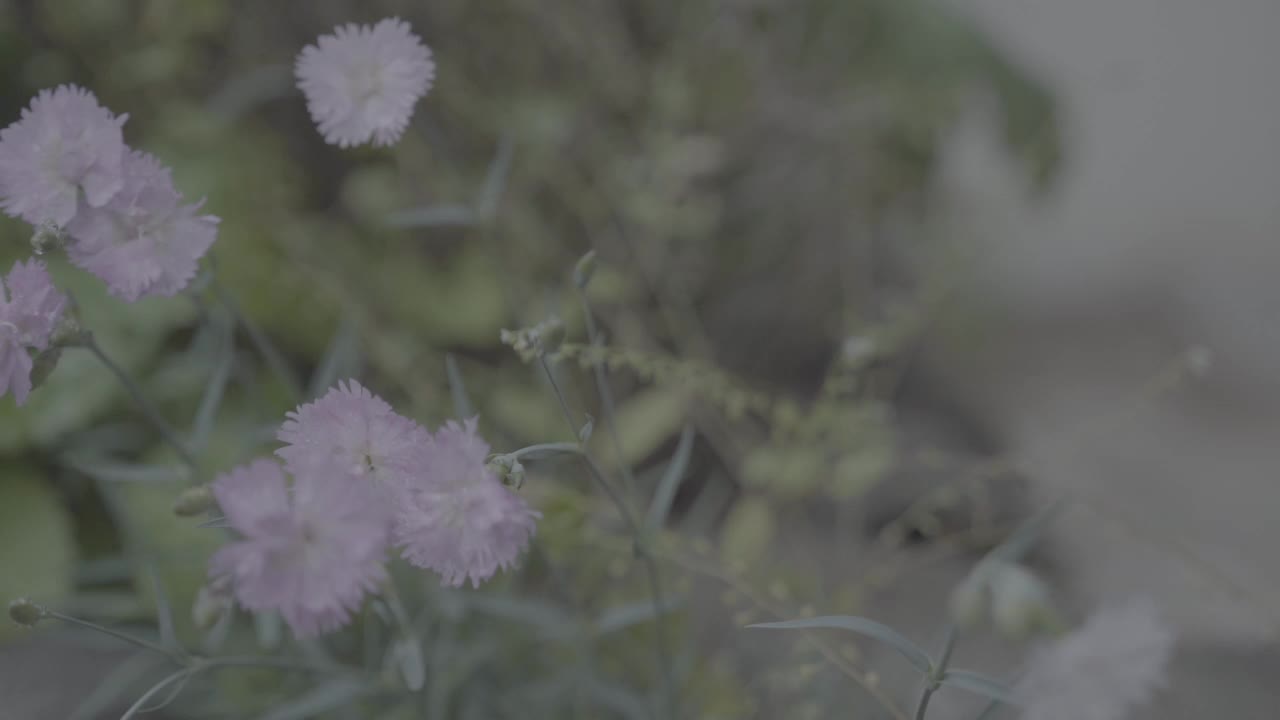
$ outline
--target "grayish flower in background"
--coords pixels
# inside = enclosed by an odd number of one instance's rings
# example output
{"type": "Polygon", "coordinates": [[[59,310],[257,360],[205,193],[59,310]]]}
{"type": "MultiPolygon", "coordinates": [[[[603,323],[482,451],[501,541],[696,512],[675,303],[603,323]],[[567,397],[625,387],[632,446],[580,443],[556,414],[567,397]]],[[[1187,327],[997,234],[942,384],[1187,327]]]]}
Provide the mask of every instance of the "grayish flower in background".
{"type": "Polygon", "coordinates": [[[1033,653],[1024,675],[1015,687],[1014,694],[1024,708],[1022,720],[1121,720],[1134,708],[1148,701],[1163,684],[1174,641],[1173,632],[1162,621],[1154,602],[1136,599],[1123,605],[1098,610],[1083,626],[1059,640],[1033,653]]]}

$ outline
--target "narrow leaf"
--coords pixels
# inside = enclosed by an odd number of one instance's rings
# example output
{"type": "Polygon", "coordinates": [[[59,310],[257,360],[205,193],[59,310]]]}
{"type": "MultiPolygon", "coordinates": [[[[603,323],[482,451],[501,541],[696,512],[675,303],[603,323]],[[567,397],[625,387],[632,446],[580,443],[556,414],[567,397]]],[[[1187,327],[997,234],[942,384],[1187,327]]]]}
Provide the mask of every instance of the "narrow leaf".
{"type": "Polygon", "coordinates": [[[359,328],[352,313],[344,313],[319,363],[310,380],[308,391],[310,397],[319,397],[340,379],[359,375],[361,364],[359,328]]]}
{"type": "Polygon", "coordinates": [[[177,640],[174,628],[174,619],[172,606],[159,575],[154,566],[150,565],[147,569],[153,588],[154,600],[156,606],[157,622],[161,643],[164,647],[174,650],[182,650],[177,640]]]}
{"type": "Polygon", "coordinates": [[[861,634],[883,642],[897,651],[922,673],[929,673],[931,666],[931,661],[928,654],[897,631],[881,623],[866,618],[854,616],[823,616],[812,618],[750,625],[749,628],[773,629],[841,629],[861,634]]]}
{"type": "Polygon", "coordinates": [[[496,213],[501,196],[505,188],[510,169],[514,147],[509,135],[504,134],[501,139],[495,156],[489,167],[484,183],[475,202],[475,213],[481,220],[491,220],[496,213]]]}
{"type": "Polygon", "coordinates": [[[651,601],[640,601],[610,608],[604,611],[595,622],[595,629],[597,634],[602,635],[623,630],[630,627],[653,620],[677,608],[680,603],[673,601],[664,602],[661,606],[651,601]]]}
{"type": "Polygon", "coordinates": [[[145,693],[122,715],[120,720],[130,720],[138,715],[149,700],[170,685],[183,680],[195,671],[190,668],[184,668],[169,675],[162,679],[154,685],[145,693]]]}
{"type": "Polygon", "coordinates": [[[646,523],[649,530],[656,530],[662,527],[665,522],[679,486],[683,480],[690,460],[696,432],[692,424],[686,424],[681,433],[676,449],[659,482],[647,515],[646,523]]]}
{"type": "Polygon", "coordinates": [[[199,451],[205,447],[216,415],[221,405],[231,374],[235,355],[233,325],[229,322],[223,320],[220,324],[216,358],[213,371],[210,377],[193,422],[190,445],[199,451]]]}
{"type": "Polygon", "coordinates": [[[973,672],[962,670],[948,670],[943,676],[941,684],[962,689],[996,701],[1012,705],[1018,704],[1013,697],[1010,689],[1003,683],[998,680],[973,672]]]}
{"type": "Polygon", "coordinates": [[[445,356],[445,366],[452,400],[454,405],[455,417],[462,419],[470,418],[475,415],[474,408],[465,387],[455,356],[448,352],[445,356]]]}
{"type": "Polygon", "coordinates": [[[405,637],[397,641],[393,646],[392,651],[407,689],[412,692],[417,692],[423,689],[426,680],[425,665],[420,644],[416,637],[405,637]]]}
{"type": "Polygon", "coordinates": [[[63,462],[69,467],[97,480],[109,482],[170,483],[184,481],[187,477],[185,470],[176,466],[164,466],[144,465],[119,462],[104,458],[86,458],[64,457],[63,462]]]}
{"type": "Polygon", "coordinates": [[[195,527],[200,528],[226,528],[230,527],[229,520],[223,515],[200,524],[195,527]]]}
{"type": "Polygon", "coordinates": [[[462,205],[436,205],[404,210],[393,213],[386,217],[385,222],[392,227],[403,228],[466,226],[474,225],[476,218],[476,213],[469,207],[462,205]]]}
{"type": "Polygon", "coordinates": [[[308,720],[329,711],[348,705],[363,696],[370,694],[376,690],[365,682],[348,678],[339,678],[327,682],[279,706],[262,716],[260,720],[308,720]]]}

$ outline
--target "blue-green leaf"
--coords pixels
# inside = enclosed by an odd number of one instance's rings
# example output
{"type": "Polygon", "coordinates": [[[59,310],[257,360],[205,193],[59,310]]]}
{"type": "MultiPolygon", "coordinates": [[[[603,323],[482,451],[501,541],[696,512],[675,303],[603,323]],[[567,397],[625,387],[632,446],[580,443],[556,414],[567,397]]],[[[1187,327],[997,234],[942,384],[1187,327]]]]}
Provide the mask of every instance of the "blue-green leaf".
{"type": "Polygon", "coordinates": [[[267,714],[261,716],[260,720],[309,720],[333,709],[343,707],[377,690],[366,682],[350,678],[338,678],[329,681],[275,708],[267,714]]]}
{"type": "Polygon", "coordinates": [[[973,672],[962,670],[948,670],[943,676],[941,684],[958,688],[1007,704],[1017,704],[1013,697],[1010,689],[1003,683],[995,679],[973,672]]]}
{"type": "Polygon", "coordinates": [[[692,424],[686,424],[682,431],[675,451],[658,485],[647,515],[646,524],[649,530],[655,530],[663,526],[669,513],[676,493],[685,475],[691,455],[696,432],[692,424]]]}
{"type": "Polygon", "coordinates": [[[337,328],[309,382],[308,395],[313,398],[320,396],[341,379],[358,376],[361,369],[361,361],[359,328],[352,313],[347,311],[342,317],[337,328]]]}
{"type": "Polygon", "coordinates": [[[452,353],[446,353],[445,358],[446,371],[452,400],[454,405],[455,417],[462,419],[472,418],[475,414],[474,407],[468,394],[455,358],[452,353]]]}
{"type": "Polygon", "coordinates": [[[838,629],[850,631],[876,639],[888,645],[897,651],[922,673],[929,673],[932,663],[927,653],[896,630],[876,621],[856,616],[823,616],[812,618],[750,625],[749,628],[772,629],[838,629]]]}
{"type": "Polygon", "coordinates": [[[393,213],[386,217],[387,224],[393,227],[402,228],[464,226],[469,226],[475,224],[476,214],[472,208],[462,205],[437,205],[404,210],[393,213]]]}

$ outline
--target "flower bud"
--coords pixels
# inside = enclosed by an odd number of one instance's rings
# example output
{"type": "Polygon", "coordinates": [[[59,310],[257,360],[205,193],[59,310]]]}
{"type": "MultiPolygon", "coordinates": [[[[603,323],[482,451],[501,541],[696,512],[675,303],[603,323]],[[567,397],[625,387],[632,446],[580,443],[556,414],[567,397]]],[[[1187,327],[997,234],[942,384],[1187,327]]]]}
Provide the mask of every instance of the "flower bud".
{"type": "Polygon", "coordinates": [[[179,495],[173,505],[173,510],[176,515],[184,517],[193,517],[204,513],[214,506],[214,499],[210,487],[205,483],[186,490],[179,495]]]}
{"type": "Polygon", "coordinates": [[[953,590],[949,602],[949,610],[953,621],[959,626],[965,628],[971,628],[981,622],[986,612],[989,601],[989,583],[982,568],[978,568],[953,590]]]}
{"type": "Polygon", "coordinates": [[[1049,601],[1047,588],[1033,573],[1018,565],[1002,563],[990,568],[990,583],[992,598],[992,616],[997,629],[1011,636],[1020,637],[1039,631],[1050,625],[1052,620],[1056,616],[1049,601]]]}
{"type": "Polygon", "coordinates": [[[44,609],[27,598],[20,598],[10,602],[8,608],[10,617],[15,623],[28,627],[34,627],[44,616],[44,609]]]}
{"type": "Polygon", "coordinates": [[[30,377],[32,389],[40,387],[56,367],[62,352],[62,348],[56,345],[52,345],[34,356],[30,377]]]}

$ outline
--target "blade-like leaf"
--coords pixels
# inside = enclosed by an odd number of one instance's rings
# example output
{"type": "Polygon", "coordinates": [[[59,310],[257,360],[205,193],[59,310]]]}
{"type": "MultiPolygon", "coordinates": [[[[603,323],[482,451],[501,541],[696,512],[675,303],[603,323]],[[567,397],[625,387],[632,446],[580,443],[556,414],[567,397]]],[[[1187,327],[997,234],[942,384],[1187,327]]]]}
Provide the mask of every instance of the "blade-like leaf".
{"type": "Polygon", "coordinates": [[[623,630],[632,626],[650,621],[675,609],[680,603],[673,601],[667,601],[660,608],[656,603],[649,601],[643,601],[621,605],[607,609],[598,618],[595,623],[596,633],[602,635],[623,630]]]}
{"type": "Polygon", "coordinates": [[[230,526],[229,520],[225,516],[221,516],[202,523],[196,526],[198,528],[229,528],[230,526]]]}
{"type": "Polygon", "coordinates": [[[151,699],[171,684],[184,680],[196,670],[190,668],[184,668],[167,676],[155,684],[145,693],[122,715],[120,720],[130,720],[138,715],[151,699]]]}
{"type": "Polygon", "coordinates": [[[281,619],[278,613],[272,612],[257,612],[252,615],[257,639],[259,646],[266,650],[273,650],[279,646],[282,634],[281,619]]]}
{"type": "Polygon", "coordinates": [[[438,205],[410,209],[396,212],[389,215],[385,220],[388,225],[399,228],[436,227],[455,226],[469,226],[475,224],[476,214],[471,207],[460,205],[438,205]]]}
{"type": "Polygon", "coordinates": [[[812,618],[750,625],[749,628],[773,629],[838,629],[850,631],[876,639],[888,645],[897,651],[922,673],[929,673],[932,663],[927,653],[896,630],[876,621],[856,616],[824,616],[812,618]]]}
{"type": "Polygon", "coordinates": [[[1003,683],[998,680],[973,672],[962,670],[948,670],[943,676],[941,684],[965,690],[993,700],[1012,705],[1017,704],[1013,697],[1010,689],[1003,683]]]}
{"type": "Polygon", "coordinates": [[[144,465],[119,462],[104,458],[63,457],[64,464],[94,479],[107,482],[173,483],[186,480],[187,474],[183,468],[176,466],[166,466],[144,465]]]}
{"type": "Polygon", "coordinates": [[[481,220],[491,220],[496,213],[498,204],[506,184],[510,169],[514,147],[509,135],[503,135],[494,158],[490,165],[483,185],[475,202],[475,213],[481,220]]]}
{"type": "Polygon", "coordinates": [[[231,373],[235,355],[233,325],[228,321],[221,321],[218,336],[217,354],[214,363],[214,368],[203,395],[193,423],[190,444],[196,451],[205,448],[216,415],[222,402],[231,373]]]}
{"type": "Polygon", "coordinates": [[[366,682],[349,678],[337,678],[329,681],[283,704],[277,706],[267,714],[261,716],[260,720],[306,720],[319,716],[328,711],[348,705],[363,696],[373,693],[376,689],[366,682]]]}
{"type": "Polygon", "coordinates": [[[451,396],[454,406],[455,416],[460,419],[472,418],[475,413],[453,353],[446,353],[445,358],[446,370],[451,396]]]}
{"type": "Polygon", "coordinates": [[[348,312],[344,314],[319,363],[310,380],[308,391],[310,397],[319,397],[342,378],[358,376],[361,369],[360,343],[359,328],[352,313],[348,312]]]}
{"type": "Polygon", "coordinates": [[[146,569],[152,583],[156,608],[157,622],[161,643],[164,647],[174,650],[181,650],[177,640],[174,628],[174,619],[172,606],[162,581],[153,564],[146,569]]]}
{"type": "Polygon", "coordinates": [[[647,515],[646,524],[650,530],[655,530],[663,526],[669,513],[676,493],[684,477],[691,455],[696,432],[692,424],[686,424],[682,431],[675,451],[658,485],[647,515]]]}
{"type": "Polygon", "coordinates": [[[423,689],[426,680],[425,665],[420,644],[417,638],[411,637],[406,637],[395,642],[391,650],[406,686],[412,692],[417,692],[423,689]]]}

